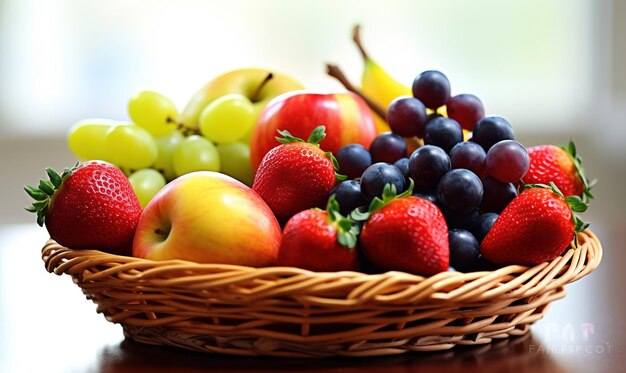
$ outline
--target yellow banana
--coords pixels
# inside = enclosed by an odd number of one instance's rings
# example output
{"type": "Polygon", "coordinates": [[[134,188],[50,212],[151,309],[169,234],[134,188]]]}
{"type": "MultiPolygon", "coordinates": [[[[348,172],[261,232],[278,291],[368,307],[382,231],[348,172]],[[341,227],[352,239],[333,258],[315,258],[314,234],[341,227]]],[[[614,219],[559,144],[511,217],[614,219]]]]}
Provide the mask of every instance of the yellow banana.
{"type": "MultiPolygon", "coordinates": [[[[364,95],[386,110],[392,101],[397,97],[411,95],[411,88],[400,83],[366,53],[360,39],[360,28],[358,24],[353,31],[353,39],[360,51],[364,61],[364,69],[361,82],[361,88],[364,95]]],[[[374,117],[379,133],[389,131],[389,127],[384,118],[381,117],[374,113],[374,117]]]]}

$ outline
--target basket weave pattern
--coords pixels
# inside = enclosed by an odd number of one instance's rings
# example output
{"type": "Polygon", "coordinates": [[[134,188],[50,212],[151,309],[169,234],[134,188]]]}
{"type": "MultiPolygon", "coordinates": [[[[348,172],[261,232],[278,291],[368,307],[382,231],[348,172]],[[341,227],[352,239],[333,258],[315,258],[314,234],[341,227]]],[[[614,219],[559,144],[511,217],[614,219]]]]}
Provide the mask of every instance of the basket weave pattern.
{"type": "Polygon", "coordinates": [[[199,351],[243,355],[265,355],[297,357],[388,355],[414,350],[424,351],[443,350],[459,345],[484,344],[493,340],[528,333],[531,324],[543,316],[551,302],[565,295],[564,285],[577,280],[593,271],[601,262],[602,248],[596,236],[588,230],[579,234],[579,247],[570,249],[554,260],[532,267],[512,265],[492,271],[466,273],[444,272],[427,278],[400,272],[365,274],[353,272],[317,273],[290,267],[253,268],[218,264],[201,264],[183,261],[155,261],[109,254],[98,251],[79,251],[66,249],[50,239],[41,251],[48,272],[70,275],[86,296],[98,304],[97,308],[109,321],[122,324],[126,336],[143,343],[174,346],[199,351]]]}

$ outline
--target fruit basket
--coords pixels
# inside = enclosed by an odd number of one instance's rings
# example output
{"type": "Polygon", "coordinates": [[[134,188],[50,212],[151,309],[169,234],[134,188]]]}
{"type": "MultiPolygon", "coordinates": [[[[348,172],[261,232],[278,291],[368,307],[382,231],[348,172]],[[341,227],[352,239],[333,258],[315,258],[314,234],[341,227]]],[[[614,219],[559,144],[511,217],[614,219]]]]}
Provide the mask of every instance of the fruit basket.
{"type": "Polygon", "coordinates": [[[127,337],[142,343],[170,346],[204,352],[238,355],[264,355],[289,357],[362,356],[399,354],[409,351],[432,351],[448,349],[458,345],[474,345],[528,333],[532,323],[542,318],[552,301],[565,297],[564,285],[579,279],[596,269],[602,259],[602,247],[597,237],[588,229],[578,234],[579,247],[572,246],[556,259],[531,267],[512,265],[493,270],[467,273],[443,272],[427,278],[400,272],[369,274],[350,272],[318,273],[291,267],[256,268],[214,264],[199,264],[180,260],[156,261],[115,255],[93,250],[69,250],[50,239],[41,251],[48,272],[70,275],[86,296],[98,305],[97,309],[108,321],[121,324],[127,337]]]}

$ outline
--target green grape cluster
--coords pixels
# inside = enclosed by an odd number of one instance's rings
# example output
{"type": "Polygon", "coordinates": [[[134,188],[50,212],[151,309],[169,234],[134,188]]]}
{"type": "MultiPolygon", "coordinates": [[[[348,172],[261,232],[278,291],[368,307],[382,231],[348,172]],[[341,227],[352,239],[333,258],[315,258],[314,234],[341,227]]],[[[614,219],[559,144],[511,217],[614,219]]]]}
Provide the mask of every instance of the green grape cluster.
{"type": "Polygon", "coordinates": [[[189,128],[177,120],[178,110],[171,100],[161,94],[151,91],[141,91],[129,100],[128,109],[130,120],[124,122],[105,119],[88,119],[77,122],[70,129],[68,135],[68,145],[73,154],[82,161],[98,159],[107,161],[117,166],[126,173],[141,203],[144,207],[166,183],[186,173],[203,170],[223,172],[251,186],[253,174],[251,169],[249,142],[257,113],[248,97],[237,94],[229,94],[214,100],[201,112],[199,120],[199,129],[189,128]]]}

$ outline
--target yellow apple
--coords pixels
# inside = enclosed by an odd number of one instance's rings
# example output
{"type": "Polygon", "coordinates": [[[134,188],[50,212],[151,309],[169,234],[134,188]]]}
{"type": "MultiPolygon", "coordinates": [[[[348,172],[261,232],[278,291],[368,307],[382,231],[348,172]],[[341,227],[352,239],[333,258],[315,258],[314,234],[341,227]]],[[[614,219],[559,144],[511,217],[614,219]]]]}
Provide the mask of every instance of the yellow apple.
{"type": "Polygon", "coordinates": [[[180,259],[206,263],[217,263],[260,267],[276,264],[281,235],[281,229],[271,210],[258,194],[242,183],[226,175],[210,171],[198,171],[181,176],[168,184],[156,194],[148,204],[141,215],[133,241],[133,256],[155,260],[180,259]]]}
{"type": "Polygon", "coordinates": [[[255,119],[267,103],[273,98],[283,93],[291,91],[304,89],[303,85],[294,79],[284,74],[266,69],[256,68],[243,68],[227,72],[217,77],[208,83],[194,95],[178,119],[188,128],[198,129],[199,117],[204,108],[217,98],[233,93],[240,94],[248,98],[252,103],[255,108],[256,114],[255,119]],[[271,78],[267,78],[271,73],[271,78]]]}

